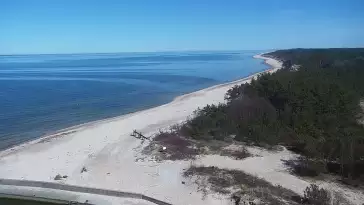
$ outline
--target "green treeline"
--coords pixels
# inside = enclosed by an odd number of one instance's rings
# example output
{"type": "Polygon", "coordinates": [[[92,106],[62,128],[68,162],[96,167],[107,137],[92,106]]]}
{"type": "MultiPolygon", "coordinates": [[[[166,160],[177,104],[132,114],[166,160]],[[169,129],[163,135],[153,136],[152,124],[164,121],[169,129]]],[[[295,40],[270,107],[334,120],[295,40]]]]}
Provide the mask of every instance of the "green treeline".
{"type": "Polygon", "coordinates": [[[320,171],[327,171],[329,167],[336,164],[339,168],[336,173],[345,177],[354,178],[361,177],[364,157],[364,128],[361,122],[363,117],[360,102],[364,93],[364,49],[293,49],[289,50],[280,50],[264,55],[284,61],[284,68],[273,74],[263,74],[249,84],[243,84],[230,89],[226,94],[227,104],[210,105],[195,111],[195,116],[187,121],[180,129],[182,134],[197,139],[212,139],[223,140],[229,137],[236,140],[262,146],[283,145],[290,149],[300,153],[307,158],[321,164],[320,171]]]}

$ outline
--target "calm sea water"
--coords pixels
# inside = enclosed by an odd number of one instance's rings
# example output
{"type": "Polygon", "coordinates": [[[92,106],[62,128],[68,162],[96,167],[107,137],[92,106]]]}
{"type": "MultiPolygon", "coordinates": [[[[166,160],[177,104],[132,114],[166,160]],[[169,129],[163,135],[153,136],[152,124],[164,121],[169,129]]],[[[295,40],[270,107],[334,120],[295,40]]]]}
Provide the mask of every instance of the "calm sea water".
{"type": "Polygon", "coordinates": [[[16,55],[0,56],[0,149],[4,149],[9,147],[73,125],[120,115],[155,106],[169,102],[177,96],[217,84],[237,79],[268,68],[261,61],[251,58],[256,52],[205,52],[131,53],[47,55],[16,55]]]}

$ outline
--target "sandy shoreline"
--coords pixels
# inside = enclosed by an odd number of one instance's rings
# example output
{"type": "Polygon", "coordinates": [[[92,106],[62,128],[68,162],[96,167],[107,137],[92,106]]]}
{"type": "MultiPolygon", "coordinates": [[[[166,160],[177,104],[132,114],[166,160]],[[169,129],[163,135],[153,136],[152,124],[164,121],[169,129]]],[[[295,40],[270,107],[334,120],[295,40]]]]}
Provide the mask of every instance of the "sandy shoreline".
{"type": "MultiPolygon", "coordinates": [[[[301,194],[309,182],[298,178],[286,172],[281,160],[295,156],[286,150],[277,153],[273,153],[255,148],[249,148],[249,152],[256,153],[258,157],[250,157],[244,160],[236,160],[221,156],[213,155],[202,156],[198,159],[193,161],[169,161],[157,162],[151,158],[140,160],[143,156],[139,153],[144,146],[137,139],[130,137],[130,133],[135,129],[148,136],[159,130],[184,121],[198,108],[210,104],[224,103],[224,95],[232,86],[247,82],[261,73],[266,72],[274,72],[281,67],[281,62],[258,55],[253,57],[264,60],[272,68],[239,80],[214,86],[175,98],[172,102],[153,108],[121,116],[84,124],[69,128],[55,134],[38,139],[0,152],[0,178],[31,180],[55,182],[66,184],[141,193],[174,204],[184,205],[189,204],[230,204],[229,197],[210,194],[204,198],[202,193],[198,192],[195,184],[185,179],[180,174],[192,164],[242,170],[247,173],[263,178],[274,184],[278,184],[295,192],[301,194]],[[58,174],[68,177],[56,182],[53,178],[58,174]],[[81,172],[83,167],[87,167],[87,172],[81,172]],[[185,185],[180,183],[186,181],[185,185]]],[[[348,196],[360,200],[362,196],[352,191],[345,191],[348,196]]],[[[336,185],[324,183],[321,185],[334,187],[336,185]]],[[[115,198],[111,204],[119,201],[115,198]]]]}
{"type": "MultiPolygon", "coordinates": [[[[184,121],[198,108],[210,104],[224,102],[224,96],[227,90],[235,85],[247,82],[260,74],[257,73],[248,77],[235,81],[214,86],[175,98],[172,102],[153,108],[121,116],[88,123],[65,129],[52,135],[47,136],[22,144],[0,152],[0,178],[46,181],[54,182],[54,178],[57,174],[68,175],[67,179],[62,180],[61,183],[135,192],[148,195],[177,204],[200,204],[202,199],[201,194],[191,190],[193,186],[181,186],[181,173],[183,169],[189,166],[189,162],[173,162],[157,163],[153,161],[141,162],[134,162],[140,156],[141,142],[129,136],[134,128],[147,135],[154,133],[159,130],[184,121]],[[191,197],[187,199],[179,197],[182,193],[191,197]],[[79,172],[85,166],[89,170],[84,173],[79,172]]],[[[262,72],[273,72],[280,68],[280,62],[259,55],[254,57],[263,60],[273,68],[262,72]]],[[[212,198],[207,200],[211,204],[220,204],[218,200],[212,198]]]]}
{"type": "MultiPolygon", "coordinates": [[[[137,154],[133,151],[140,146],[138,141],[128,136],[134,128],[148,135],[174,124],[182,122],[198,108],[210,104],[224,102],[224,96],[227,90],[235,85],[247,82],[261,73],[266,72],[273,72],[280,68],[281,63],[275,60],[267,58],[258,55],[253,58],[261,59],[271,66],[269,70],[260,72],[239,80],[214,86],[191,93],[177,97],[172,102],[160,106],[116,117],[83,124],[64,129],[54,134],[21,144],[0,152],[0,178],[23,179],[45,181],[54,181],[53,178],[58,174],[70,176],[63,182],[73,184],[97,186],[111,188],[129,190],[118,185],[113,185],[97,182],[89,184],[84,184],[85,175],[92,175],[88,177],[101,176],[98,174],[80,174],[81,168],[91,163],[101,163],[112,159],[113,155],[123,155],[122,160],[118,159],[115,161],[120,162],[127,158],[129,163],[133,163],[137,154]]],[[[143,189],[133,188],[132,191],[143,193],[143,189]]]]}
{"type": "Polygon", "coordinates": [[[2,157],[13,152],[29,146],[49,140],[53,138],[58,137],[82,130],[94,126],[96,126],[101,123],[107,123],[113,121],[118,120],[136,115],[142,112],[153,109],[157,109],[170,104],[178,102],[203,92],[226,86],[232,86],[243,83],[248,80],[260,74],[268,72],[274,72],[281,67],[280,63],[274,59],[268,58],[262,56],[264,53],[257,55],[253,56],[253,58],[260,59],[264,60],[264,63],[271,67],[266,70],[258,72],[244,78],[233,81],[220,84],[208,87],[200,90],[175,97],[171,102],[164,104],[151,108],[130,113],[118,116],[108,118],[89,122],[84,123],[65,128],[43,136],[39,137],[40,138],[30,140],[14,146],[8,148],[4,150],[0,150],[0,157],[2,157]]]}
{"type": "MultiPolygon", "coordinates": [[[[135,138],[131,137],[130,133],[135,129],[148,136],[152,135],[159,130],[184,121],[198,108],[210,104],[223,103],[226,91],[235,85],[248,82],[263,72],[274,72],[281,68],[282,63],[274,59],[257,55],[253,58],[264,60],[271,68],[239,80],[214,86],[191,93],[177,97],[170,103],[156,107],[117,117],[92,122],[65,129],[55,134],[22,144],[0,152],[0,178],[56,182],[65,184],[138,193],[153,197],[177,205],[198,204],[205,204],[216,205],[231,204],[230,197],[213,194],[204,195],[197,191],[197,185],[182,176],[183,170],[188,169],[191,165],[214,166],[222,168],[242,170],[247,173],[264,179],[273,184],[281,186],[302,195],[305,188],[312,182],[301,179],[288,173],[282,161],[296,156],[287,150],[274,153],[250,146],[248,150],[255,155],[242,160],[235,160],[225,156],[213,155],[204,155],[193,161],[167,161],[157,162],[152,158],[142,155],[141,151],[145,145],[135,138]],[[58,181],[54,181],[54,177],[59,174],[68,177],[58,181]],[[81,172],[84,166],[88,171],[81,172]]],[[[52,195],[81,200],[88,199],[90,203],[101,204],[117,204],[124,203],[126,199],[112,198],[98,198],[85,194],[76,196],[72,193],[56,192],[52,191],[52,195]]],[[[360,204],[364,199],[364,194],[356,190],[350,190],[333,183],[315,181],[324,187],[341,191],[355,204],[360,204]]],[[[129,199],[128,204],[148,204],[143,202],[137,203],[129,199]]],[[[43,190],[42,194],[50,194],[49,190],[43,190]]],[[[34,193],[33,189],[28,189],[26,193],[34,193]]],[[[0,192],[5,188],[0,185],[0,192]]]]}

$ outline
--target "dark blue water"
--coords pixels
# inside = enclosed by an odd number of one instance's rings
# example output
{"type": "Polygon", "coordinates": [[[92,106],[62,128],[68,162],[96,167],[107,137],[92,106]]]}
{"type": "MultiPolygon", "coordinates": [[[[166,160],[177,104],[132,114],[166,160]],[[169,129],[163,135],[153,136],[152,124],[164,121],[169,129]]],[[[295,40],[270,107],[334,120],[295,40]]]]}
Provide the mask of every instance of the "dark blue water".
{"type": "Polygon", "coordinates": [[[258,52],[205,52],[131,53],[47,55],[18,55],[0,56],[0,149],[4,149],[13,145],[51,133],[57,130],[82,123],[120,115],[170,102],[174,97],[224,82],[238,79],[267,68],[261,61],[251,58],[258,52]]]}

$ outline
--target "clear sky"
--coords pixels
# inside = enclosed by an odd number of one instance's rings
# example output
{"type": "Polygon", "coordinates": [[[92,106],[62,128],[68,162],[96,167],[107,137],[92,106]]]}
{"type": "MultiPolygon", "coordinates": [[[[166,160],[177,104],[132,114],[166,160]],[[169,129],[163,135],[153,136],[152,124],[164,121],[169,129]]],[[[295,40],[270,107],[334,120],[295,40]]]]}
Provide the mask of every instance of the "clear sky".
{"type": "Polygon", "coordinates": [[[62,53],[103,52],[131,52],[185,50],[251,50],[302,47],[364,47],[364,0],[212,0],[75,0],[0,0],[0,54],[62,53]]]}

